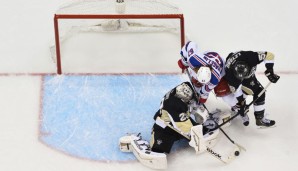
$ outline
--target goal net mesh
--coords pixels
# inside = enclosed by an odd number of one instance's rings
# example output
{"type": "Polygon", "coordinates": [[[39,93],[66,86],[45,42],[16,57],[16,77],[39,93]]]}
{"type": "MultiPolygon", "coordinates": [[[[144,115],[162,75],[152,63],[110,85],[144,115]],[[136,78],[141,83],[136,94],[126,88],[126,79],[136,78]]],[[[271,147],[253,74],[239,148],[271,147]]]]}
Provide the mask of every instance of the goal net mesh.
{"type": "Polygon", "coordinates": [[[180,39],[180,43],[182,46],[184,34],[181,30],[181,18],[183,18],[181,10],[174,4],[164,0],[76,0],[63,5],[56,11],[55,16],[56,25],[55,26],[55,44],[50,47],[53,61],[57,64],[57,71],[60,75],[62,69],[66,64],[62,59],[64,55],[63,52],[63,48],[64,42],[75,35],[83,32],[88,33],[92,32],[95,33],[147,33],[166,32],[177,35],[180,39]]]}

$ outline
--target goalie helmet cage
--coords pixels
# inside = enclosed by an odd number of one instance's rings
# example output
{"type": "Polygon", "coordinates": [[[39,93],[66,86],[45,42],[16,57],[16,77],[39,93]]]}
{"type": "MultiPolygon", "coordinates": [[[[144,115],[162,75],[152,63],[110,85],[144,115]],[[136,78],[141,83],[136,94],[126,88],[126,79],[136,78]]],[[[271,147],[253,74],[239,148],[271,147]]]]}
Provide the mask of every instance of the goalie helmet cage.
{"type": "MultiPolygon", "coordinates": [[[[79,27],[77,26],[70,26],[71,28],[61,31],[63,27],[59,21],[64,20],[88,20],[101,19],[107,21],[112,21],[107,23],[115,23],[113,24],[107,24],[103,23],[99,24],[89,24],[90,31],[94,31],[94,28],[90,27],[95,26],[101,26],[106,28],[101,28],[99,32],[109,32],[118,31],[123,32],[128,29],[119,28],[122,22],[121,21],[141,20],[141,22],[136,25],[142,27],[142,30],[138,30],[137,32],[143,32],[166,31],[173,32],[174,28],[176,33],[180,34],[180,41],[182,48],[185,42],[184,23],[184,18],[182,13],[179,8],[175,6],[175,5],[164,0],[79,0],[77,1],[73,1],[60,7],[57,11],[54,16],[55,42],[55,46],[52,47],[52,57],[56,63],[57,67],[57,74],[62,74],[61,49],[61,44],[72,27],[79,27]],[[164,20],[172,21],[176,19],[176,26],[168,26],[164,20]],[[155,23],[151,24],[145,23],[149,20],[159,22],[158,24],[155,23]],[[152,28],[148,30],[143,28],[152,28]],[[118,26],[114,24],[118,22],[118,26]],[[116,20],[117,22],[112,22],[116,20]]],[[[133,25],[127,22],[127,26],[133,25]]],[[[86,32],[86,26],[83,27],[86,32]]],[[[127,31],[131,33],[135,31],[127,31]]]]}

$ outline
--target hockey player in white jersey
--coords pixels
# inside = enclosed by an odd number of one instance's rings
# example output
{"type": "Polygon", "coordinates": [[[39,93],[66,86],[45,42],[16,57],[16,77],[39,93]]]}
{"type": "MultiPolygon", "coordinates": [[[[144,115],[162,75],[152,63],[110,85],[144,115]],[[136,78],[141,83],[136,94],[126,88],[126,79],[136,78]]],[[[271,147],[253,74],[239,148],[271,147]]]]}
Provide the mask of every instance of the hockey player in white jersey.
{"type": "MultiPolygon", "coordinates": [[[[213,89],[217,97],[221,97],[231,108],[234,111],[243,113],[244,108],[240,106],[236,98],[240,94],[235,94],[231,92],[226,80],[223,78],[225,74],[224,66],[225,66],[224,60],[215,52],[208,52],[200,53],[196,43],[190,41],[186,43],[186,45],[182,48],[181,53],[182,59],[178,60],[178,64],[183,73],[185,69],[188,69],[189,73],[191,77],[191,81],[197,91],[200,98],[199,101],[199,105],[205,103],[207,99],[209,94],[213,89]],[[208,65],[208,68],[204,67],[208,65]]],[[[242,115],[241,114],[244,126],[249,124],[249,119],[246,115],[242,115]]],[[[249,112],[246,109],[245,112],[249,112]]]]}
{"type": "Polygon", "coordinates": [[[180,53],[182,57],[178,62],[178,65],[182,70],[183,73],[186,68],[190,75],[192,84],[193,84],[199,96],[199,103],[202,104],[206,102],[208,98],[210,92],[217,86],[224,74],[224,61],[218,53],[214,52],[200,52],[196,43],[190,41],[185,44],[180,53]]]}

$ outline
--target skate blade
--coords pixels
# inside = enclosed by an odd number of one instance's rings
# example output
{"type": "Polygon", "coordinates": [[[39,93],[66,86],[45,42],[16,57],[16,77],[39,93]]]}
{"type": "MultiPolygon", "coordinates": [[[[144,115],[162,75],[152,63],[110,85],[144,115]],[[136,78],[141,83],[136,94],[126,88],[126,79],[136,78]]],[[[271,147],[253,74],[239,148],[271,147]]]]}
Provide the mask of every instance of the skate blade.
{"type": "Polygon", "coordinates": [[[258,129],[264,129],[275,128],[277,126],[275,125],[271,126],[268,126],[270,127],[264,126],[258,126],[258,129]]]}

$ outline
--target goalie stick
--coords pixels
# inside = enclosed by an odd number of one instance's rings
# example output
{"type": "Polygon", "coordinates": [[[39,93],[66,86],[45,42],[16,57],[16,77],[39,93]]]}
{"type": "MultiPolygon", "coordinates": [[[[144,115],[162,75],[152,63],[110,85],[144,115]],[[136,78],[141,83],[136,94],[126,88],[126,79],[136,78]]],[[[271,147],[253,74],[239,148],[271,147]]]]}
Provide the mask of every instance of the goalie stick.
{"type": "MultiPolygon", "coordinates": [[[[225,156],[209,147],[206,144],[206,150],[208,153],[209,154],[219,160],[225,164],[227,164],[234,160],[236,156],[238,156],[240,153],[241,148],[240,150],[237,146],[232,153],[231,151],[229,155],[225,156]]],[[[190,141],[191,139],[191,137],[187,135],[186,135],[181,131],[177,129],[168,123],[163,121],[160,117],[157,117],[157,121],[158,120],[164,123],[166,126],[167,127],[173,130],[181,135],[185,138],[190,141]]]]}
{"type": "MultiPolygon", "coordinates": [[[[241,145],[237,143],[235,143],[235,140],[234,142],[220,126],[219,128],[220,130],[231,143],[235,145],[240,149],[244,151],[246,151],[246,149],[241,145]]],[[[206,109],[209,114],[210,114],[210,113],[206,106],[203,104],[204,108],[206,109]]],[[[212,128],[211,131],[214,131],[212,128]]],[[[212,114],[211,117],[212,119],[212,114]]]]}

